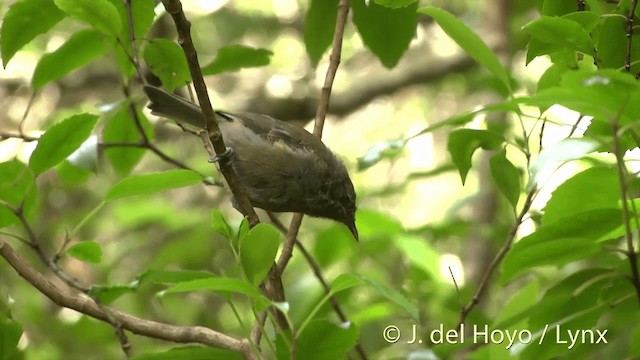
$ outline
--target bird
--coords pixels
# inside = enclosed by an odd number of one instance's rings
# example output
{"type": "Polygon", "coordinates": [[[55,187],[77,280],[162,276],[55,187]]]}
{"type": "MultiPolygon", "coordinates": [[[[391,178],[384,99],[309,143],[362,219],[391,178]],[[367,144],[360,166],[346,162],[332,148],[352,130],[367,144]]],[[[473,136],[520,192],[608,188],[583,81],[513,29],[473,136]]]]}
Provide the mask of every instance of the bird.
{"type": "MultiPolygon", "coordinates": [[[[267,115],[245,112],[235,112],[215,111],[217,122],[228,150],[223,154],[216,156],[215,161],[229,161],[249,199],[253,206],[270,212],[296,212],[315,217],[331,219],[345,225],[358,242],[359,237],[355,222],[356,206],[356,193],[348,172],[342,161],[318,138],[301,127],[279,120],[267,115]]],[[[205,127],[205,119],[199,106],[183,98],[151,85],[144,85],[143,89],[150,102],[148,106],[152,114],[201,129],[205,127]]]]}

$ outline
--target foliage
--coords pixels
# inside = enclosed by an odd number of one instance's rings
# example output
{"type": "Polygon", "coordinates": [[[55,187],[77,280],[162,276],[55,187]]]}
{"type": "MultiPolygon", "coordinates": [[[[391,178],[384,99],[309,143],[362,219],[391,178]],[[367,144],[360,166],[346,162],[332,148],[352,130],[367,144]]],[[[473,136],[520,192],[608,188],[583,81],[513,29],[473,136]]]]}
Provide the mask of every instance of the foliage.
{"type": "MultiPolygon", "coordinates": [[[[52,276],[64,294],[83,292],[87,301],[161,323],[212,329],[232,339],[248,339],[261,311],[276,308],[283,311],[291,330],[279,331],[269,315],[260,340],[247,351],[271,358],[334,359],[367,355],[371,358],[567,359],[640,357],[639,191],[634,150],[640,145],[636,127],[640,119],[640,39],[633,24],[640,21],[636,0],[514,2],[512,64],[508,68],[495,47],[488,45],[456,7],[438,8],[409,0],[349,1],[353,25],[346,28],[344,59],[365,48],[384,69],[401,69],[417,32],[443,31],[479,68],[468,69],[464,95],[473,95],[473,80],[493,101],[453,112],[438,122],[424,120],[420,132],[400,139],[392,136],[374,145],[358,161],[358,171],[365,173],[402,160],[414,140],[445,133],[447,158],[440,168],[407,173],[397,187],[382,181],[379,194],[357,183],[360,206],[356,218],[361,241],[356,244],[342,225],[305,219],[293,260],[284,271],[285,302],[272,301],[263,285],[283,250],[281,230],[265,222],[251,228],[229,211],[221,184],[202,147],[193,156],[167,124],[145,116],[137,82],[147,68],[169,91],[181,88],[192,80],[186,56],[176,40],[153,37],[170,15],[155,15],[162,5],[149,0],[18,0],[4,10],[0,33],[0,51],[5,69],[24,51],[38,55],[28,86],[37,96],[79,74],[110,67],[117,99],[106,107],[88,96],[80,107],[59,108],[38,124],[43,132],[38,137],[22,133],[22,124],[2,123],[0,140],[16,138],[35,145],[26,162],[14,155],[0,164],[0,252],[7,261],[0,261],[0,359],[109,359],[122,357],[123,335],[113,336],[117,324],[99,321],[88,314],[71,314],[45,299],[44,291],[21,279],[10,266],[9,245],[25,258],[31,270],[52,276]],[[427,178],[440,176],[456,169],[468,197],[451,194],[451,205],[422,200],[423,207],[436,207],[443,217],[408,229],[394,212],[392,196],[427,178]],[[542,63],[547,69],[532,81],[521,74],[542,63]],[[478,248],[475,240],[488,249],[489,259],[467,251],[478,248]],[[556,124],[565,132],[549,141],[548,128],[556,124]],[[469,212],[468,202],[486,200],[487,193],[494,198],[469,212]],[[60,44],[54,51],[42,44],[56,36],[60,44]],[[497,208],[489,221],[475,211],[492,212],[490,201],[497,208]],[[468,273],[475,260],[483,264],[475,273],[468,273]],[[567,168],[574,169],[560,178],[557,173],[567,168]]],[[[309,59],[295,59],[309,68],[303,79],[313,79],[312,68],[322,63],[335,35],[339,1],[310,0],[299,11],[305,26],[291,29],[250,28],[261,16],[238,7],[231,14],[249,19],[211,30],[231,18],[224,8],[209,16],[191,19],[204,75],[220,89],[238,73],[274,68],[279,37],[294,30],[309,59]],[[253,31],[264,42],[243,43],[243,34],[253,31]]],[[[207,347],[207,343],[175,345],[169,335],[147,337],[126,331],[136,359],[232,359],[247,355],[233,346],[207,347]]],[[[337,73],[358,70],[345,63],[337,73]]]]}

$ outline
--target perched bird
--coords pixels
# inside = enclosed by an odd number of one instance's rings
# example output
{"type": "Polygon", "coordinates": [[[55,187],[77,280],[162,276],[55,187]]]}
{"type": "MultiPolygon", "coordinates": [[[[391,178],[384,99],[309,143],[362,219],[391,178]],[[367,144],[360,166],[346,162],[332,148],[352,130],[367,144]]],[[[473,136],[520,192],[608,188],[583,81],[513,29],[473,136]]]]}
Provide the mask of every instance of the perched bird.
{"type": "MultiPolygon", "coordinates": [[[[216,119],[229,152],[222,160],[229,161],[237,175],[253,206],[269,211],[278,212],[298,212],[315,217],[332,219],[346,225],[358,241],[358,233],[355,225],[356,197],[354,188],[344,164],[325,146],[320,139],[300,127],[278,120],[266,115],[251,113],[231,113],[216,111],[216,119]]],[[[184,99],[153,86],[145,85],[143,89],[150,101],[148,107],[152,114],[172,119],[180,123],[204,128],[205,120],[200,107],[184,99]]]]}

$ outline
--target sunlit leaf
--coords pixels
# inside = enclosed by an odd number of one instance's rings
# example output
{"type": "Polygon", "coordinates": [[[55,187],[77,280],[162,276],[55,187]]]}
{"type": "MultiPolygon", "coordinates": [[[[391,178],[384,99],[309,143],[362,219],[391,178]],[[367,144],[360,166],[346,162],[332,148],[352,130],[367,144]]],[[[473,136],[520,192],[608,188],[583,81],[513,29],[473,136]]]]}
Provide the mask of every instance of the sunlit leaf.
{"type": "MultiPolygon", "coordinates": [[[[36,186],[33,174],[27,166],[18,160],[9,161],[0,163],[0,199],[15,208],[24,203],[23,210],[27,215],[31,214],[34,208],[36,196],[36,186]]],[[[0,204],[0,228],[10,225],[17,225],[21,222],[10,209],[0,204]]]]}
{"type": "Polygon", "coordinates": [[[20,50],[37,36],[47,32],[65,17],[65,13],[59,10],[52,0],[23,0],[14,2],[4,16],[0,30],[0,52],[2,55],[3,65],[5,68],[16,52],[20,50]]]}
{"type": "Polygon", "coordinates": [[[490,167],[493,178],[497,185],[498,190],[505,196],[513,208],[516,208],[520,194],[521,183],[520,182],[520,172],[506,157],[506,151],[502,150],[491,157],[490,162],[490,167]]]}
{"type": "Polygon", "coordinates": [[[331,44],[335,28],[338,0],[311,0],[304,24],[304,41],[307,53],[313,65],[317,65],[323,54],[331,44]]]}
{"type": "Polygon", "coordinates": [[[256,48],[240,45],[229,45],[219,49],[214,60],[210,63],[202,68],[203,75],[212,75],[220,73],[237,71],[243,68],[247,68],[264,66],[270,64],[270,59],[273,54],[271,51],[264,49],[256,48]]]}
{"type": "Polygon", "coordinates": [[[423,7],[418,10],[419,12],[430,16],[434,18],[442,28],[465,52],[493,74],[500,79],[504,86],[509,90],[511,86],[511,81],[507,71],[502,65],[497,56],[482,40],[478,35],[455,16],[447,11],[433,7],[423,7]]]}
{"type": "MultiPolygon", "coordinates": [[[[103,130],[103,141],[106,143],[122,143],[137,144],[143,140],[135,120],[132,116],[130,111],[129,104],[123,104],[116,113],[108,117],[103,130]]],[[[108,159],[116,171],[120,176],[127,176],[144,155],[147,149],[137,147],[127,146],[111,146],[105,149],[105,154],[108,159]]],[[[145,115],[141,111],[136,110],[137,120],[149,140],[153,140],[153,127],[145,115]]]]}
{"type": "Polygon", "coordinates": [[[615,168],[599,166],[590,168],[575,175],[556,188],[553,192],[551,197],[544,208],[542,220],[543,225],[549,222],[556,221],[564,217],[588,210],[605,209],[614,209],[619,207],[620,195],[618,176],[615,168]]]}
{"type": "Polygon", "coordinates": [[[500,147],[504,141],[503,137],[497,134],[485,130],[463,129],[459,129],[450,133],[447,147],[453,162],[458,169],[464,185],[468,173],[471,167],[471,162],[473,154],[478,148],[482,148],[486,150],[494,150],[500,147]]]}
{"type": "Polygon", "coordinates": [[[45,85],[51,82],[59,79],[76,69],[85,65],[104,54],[107,49],[100,33],[93,30],[82,30],[75,33],[62,45],[53,52],[43,55],[38,62],[34,71],[32,79],[32,86],[36,91],[40,89],[45,85]]]}
{"type": "Polygon", "coordinates": [[[382,63],[385,67],[390,68],[394,67],[408,48],[411,41],[414,37],[418,18],[416,11],[417,7],[417,2],[404,8],[392,9],[373,3],[369,3],[369,7],[365,5],[364,1],[351,1],[350,5],[353,11],[353,21],[365,45],[382,63]]]}
{"type": "Polygon", "coordinates": [[[49,169],[65,159],[81,146],[84,141],[89,137],[98,119],[97,116],[89,114],[81,114],[72,116],[53,126],[40,137],[37,145],[29,160],[29,166],[37,175],[49,169]]]}
{"type": "Polygon", "coordinates": [[[337,325],[326,320],[319,320],[310,323],[299,336],[296,342],[296,358],[314,360],[324,360],[343,359],[347,358],[347,353],[357,342],[359,332],[355,325],[351,323],[342,325],[337,325]]]}
{"type": "Polygon", "coordinates": [[[533,233],[516,242],[506,256],[502,264],[502,282],[506,282],[518,275],[532,268],[545,265],[554,265],[559,266],[574,261],[586,258],[597,253],[600,249],[598,241],[601,236],[608,233],[622,224],[622,212],[618,209],[599,209],[575,213],[552,222],[543,224],[533,233]]]}
{"type": "Polygon", "coordinates": [[[116,37],[118,35],[122,26],[121,20],[117,10],[114,5],[107,0],[54,0],[55,4],[62,10],[72,17],[87,23],[102,33],[116,37]]]}
{"type": "Polygon", "coordinates": [[[196,184],[202,180],[201,176],[195,172],[188,170],[179,169],[169,171],[128,177],[124,179],[110,189],[105,200],[113,200],[129,196],[140,195],[144,195],[162,191],[196,184]]]}
{"type": "Polygon", "coordinates": [[[100,263],[102,260],[102,251],[100,246],[97,242],[91,241],[82,241],[71,246],[67,251],[68,255],[85,262],[96,264],[100,263]]]}
{"type": "Polygon", "coordinates": [[[268,224],[261,223],[250,229],[248,233],[240,239],[240,256],[241,264],[246,275],[250,282],[256,285],[263,281],[274,262],[277,251],[281,242],[281,236],[278,230],[268,224]]]}
{"type": "Polygon", "coordinates": [[[182,48],[174,42],[166,39],[154,39],[147,44],[144,50],[143,55],[145,61],[153,73],[161,80],[162,84],[168,91],[172,91],[176,88],[186,85],[191,79],[189,68],[182,48]]]}

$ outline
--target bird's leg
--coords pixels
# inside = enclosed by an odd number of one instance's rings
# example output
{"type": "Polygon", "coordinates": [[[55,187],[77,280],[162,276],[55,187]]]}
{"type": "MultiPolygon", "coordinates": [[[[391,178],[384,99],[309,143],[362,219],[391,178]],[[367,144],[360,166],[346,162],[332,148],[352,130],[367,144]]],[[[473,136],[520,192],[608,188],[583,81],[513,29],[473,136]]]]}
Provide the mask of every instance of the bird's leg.
{"type": "Polygon", "coordinates": [[[219,163],[226,162],[230,161],[231,157],[233,154],[233,149],[228,147],[227,147],[225,151],[223,153],[214,155],[215,156],[210,157],[208,161],[211,163],[215,163],[217,162],[219,163]]]}

